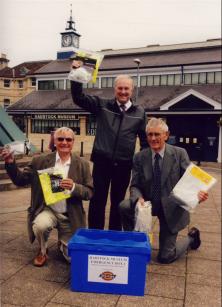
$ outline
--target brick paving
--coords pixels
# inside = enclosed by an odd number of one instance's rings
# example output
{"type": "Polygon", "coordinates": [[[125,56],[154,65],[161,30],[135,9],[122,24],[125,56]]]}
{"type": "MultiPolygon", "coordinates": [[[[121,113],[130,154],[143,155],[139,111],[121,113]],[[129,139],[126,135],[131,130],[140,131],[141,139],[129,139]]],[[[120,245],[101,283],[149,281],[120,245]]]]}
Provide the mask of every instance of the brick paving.
{"type": "MultiPolygon", "coordinates": [[[[191,223],[189,227],[195,226],[199,228],[201,232],[202,246],[196,251],[190,251],[175,263],[168,265],[160,265],[155,262],[155,257],[158,247],[158,221],[153,219],[154,239],[151,263],[147,267],[145,295],[143,297],[122,295],[114,295],[74,292],[70,291],[70,267],[61,257],[57,250],[56,231],[53,231],[49,241],[49,260],[47,265],[41,268],[37,268],[32,265],[32,261],[38,250],[37,242],[32,245],[28,242],[26,227],[26,209],[29,203],[30,193],[29,188],[0,192],[0,232],[1,254],[1,270],[0,274],[1,288],[1,307],[21,306],[52,307],[101,307],[105,306],[128,307],[144,307],[148,306],[157,307],[197,307],[210,306],[217,307],[221,306],[221,173],[218,167],[205,168],[218,179],[218,183],[211,189],[209,200],[198,206],[196,210],[191,216],[191,223]]],[[[188,228],[181,232],[182,237],[187,234],[188,228]]],[[[84,206],[86,210],[88,205],[86,202],[84,206]]]]}

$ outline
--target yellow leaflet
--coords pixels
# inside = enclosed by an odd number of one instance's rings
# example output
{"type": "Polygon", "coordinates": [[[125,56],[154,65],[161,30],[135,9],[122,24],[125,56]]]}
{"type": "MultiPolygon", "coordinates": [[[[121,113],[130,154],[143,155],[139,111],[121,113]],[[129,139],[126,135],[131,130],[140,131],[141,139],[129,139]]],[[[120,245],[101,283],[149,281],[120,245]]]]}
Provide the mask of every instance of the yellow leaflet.
{"type": "Polygon", "coordinates": [[[194,177],[198,179],[202,182],[207,185],[209,185],[213,178],[213,177],[198,167],[197,166],[193,166],[190,171],[190,172],[192,175],[194,177]]]}
{"type": "Polygon", "coordinates": [[[52,191],[50,178],[48,173],[43,173],[39,175],[39,177],[42,189],[45,201],[45,202],[47,205],[51,205],[56,203],[60,201],[68,198],[72,195],[68,194],[63,193],[65,192],[59,192],[53,193],[52,191]]]}

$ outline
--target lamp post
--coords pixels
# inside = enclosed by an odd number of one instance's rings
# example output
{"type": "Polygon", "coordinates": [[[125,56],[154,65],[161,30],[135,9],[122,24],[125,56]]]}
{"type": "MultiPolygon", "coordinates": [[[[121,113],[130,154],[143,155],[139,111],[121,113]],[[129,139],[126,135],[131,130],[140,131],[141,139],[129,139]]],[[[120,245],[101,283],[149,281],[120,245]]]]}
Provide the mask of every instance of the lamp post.
{"type": "Polygon", "coordinates": [[[136,96],[136,105],[138,101],[139,87],[139,67],[141,62],[140,59],[136,58],[135,60],[134,58],[134,63],[138,64],[137,65],[137,81],[136,96]]]}

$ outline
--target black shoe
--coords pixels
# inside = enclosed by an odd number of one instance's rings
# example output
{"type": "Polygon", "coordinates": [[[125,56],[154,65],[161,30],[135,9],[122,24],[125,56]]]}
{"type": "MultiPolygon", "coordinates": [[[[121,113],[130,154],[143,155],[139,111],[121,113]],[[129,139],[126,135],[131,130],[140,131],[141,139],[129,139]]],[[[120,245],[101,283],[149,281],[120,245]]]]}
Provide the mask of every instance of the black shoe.
{"type": "Polygon", "coordinates": [[[201,244],[200,236],[200,232],[197,228],[193,227],[192,227],[188,233],[188,237],[189,236],[194,239],[193,240],[190,244],[191,249],[195,250],[198,249],[201,244]]]}

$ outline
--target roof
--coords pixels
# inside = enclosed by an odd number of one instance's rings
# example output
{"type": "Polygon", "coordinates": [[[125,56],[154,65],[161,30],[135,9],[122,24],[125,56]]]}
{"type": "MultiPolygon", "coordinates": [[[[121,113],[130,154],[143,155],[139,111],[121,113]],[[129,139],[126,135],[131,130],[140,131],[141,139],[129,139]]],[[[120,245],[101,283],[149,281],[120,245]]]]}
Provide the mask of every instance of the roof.
{"type": "MultiPolygon", "coordinates": [[[[189,48],[166,50],[163,53],[163,50],[150,51],[143,51],[133,48],[134,52],[128,52],[128,50],[124,53],[119,53],[105,54],[105,56],[100,67],[100,72],[105,71],[116,70],[137,69],[137,64],[133,61],[138,56],[141,62],[140,69],[146,68],[163,67],[177,66],[186,65],[193,65],[217,63],[221,63],[221,46],[217,45],[215,46],[201,48],[189,48]]],[[[66,73],[70,72],[71,60],[55,60],[42,67],[36,71],[36,74],[45,74],[66,73]]]]}
{"type": "MultiPolygon", "coordinates": [[[[159,110],[161,106],[170,101],[176,97],[190,90],[191,89],[221,104],[221,84],[216,85],[212,85],[180,86],[163,86],[141,87],[139,90],[138,103],[144,107],[146,111],[153,110],[159,110]]],[[[72,102],[71,94],[70,90],[56,90],[52,91],[35,91],[29,94],[10,106],[6,109],[10,112],[21,111],[38,111],[57,112],[61,110],[63,112],[70,112],[71,109],[74,112],[81,112],[82,109],[80,108],[72,102]]],[[[106,98],[113,98],[113,88],[105,88],[103,89],[86,89],[85,91],[87,94],[94,95],[106,98]]]]}
{"type": "Polygon", "coordinates": [[[183,50],[200,49],[206,48],[208,49],[214,47],[220,47],[222,43],[222,41],[219,37],[215,39],[209,39],[205,41],[199,42],[185,43],[166,45],[162,45],[156,44],[152,45],[148,45],[145,47],[136,48],[124,49],[115,49],[117,50],[111,49],[104,49],[100,51],[105,55],[114,56],[124,54],[124,55],[129,54],[133,54],[138,53],[136,54],[145,53],[161,52],[170,51],[179,51],[183,50]]]}
{"type": "Polygon", "coordinates": [[[3,68],[5,69],[0,70],[0,77],[11,78],[23,78],[27,75],[33,75],[35,72],[37,70],[50,62],[52,60],[43,60],[41,61],[36,61],[24,62],[12,68],[8,67],[3,68]]]}

